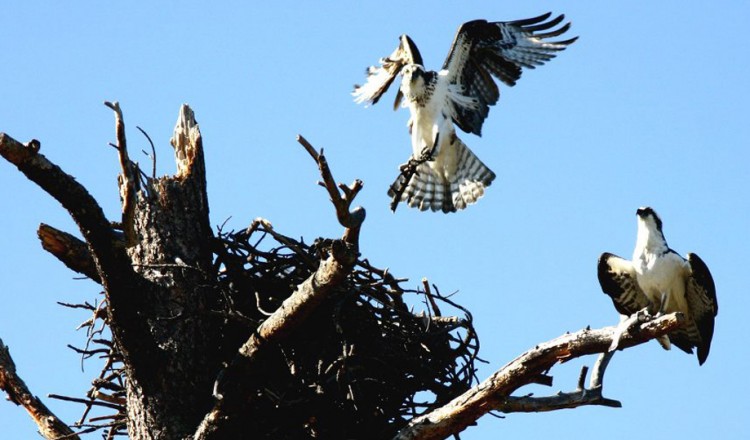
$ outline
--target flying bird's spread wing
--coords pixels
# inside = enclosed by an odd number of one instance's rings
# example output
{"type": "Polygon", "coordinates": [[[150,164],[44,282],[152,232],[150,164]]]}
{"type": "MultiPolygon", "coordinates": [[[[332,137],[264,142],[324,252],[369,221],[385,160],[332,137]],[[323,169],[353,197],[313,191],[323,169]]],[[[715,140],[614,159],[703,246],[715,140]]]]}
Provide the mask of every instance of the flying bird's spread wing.
{"type": "MultiPolygon", "coordinates": [[[[364,85],[356,85],[352,93],[356,103],[368,102],[372,104],[377,103],[380,98],[388,89],[403,67],[408,64],[423,64],[422,58],[414,42],[406,35],[402,35],[398,46],[390,56],[380,59],[380,66],[371,66],[366,70],[367,79],[364,85]]],[[[398,105],[401,96],[399,92],[394,108],[398,105]]]]}
{"type": "Polygon", "coordinates": [[[495,105],[499,98],[499,90],[492,77],[493,76],[512,87],[520,77],[523,68],[534,68],[554,58],[556,52],[563,50],[578,38],[549,42],[544,40],[564,34],[570,28],[570,22],[554,30],[564,19],[564,14],[548,21],[551,12],[535,18],[505,22],[488,22],[484,20],[476,20],[465,23],[459,29],[444,64],[443,69],[448,71],[450,83],[460,85],[464,96],[471,99],[458,99],[453,101],[455,123],[465,132],[481,135],[482,125],[488,114],[490,106],[495,105]]]}
{"type": "Polygon", "coordinates": [[[635,270],[631,261],[622,258],[610,253],[603,253],[600,257],[598,263],[598,278],[603,292],[610,296],[617,311],[623,315],[630,315],[651,305],[650,301],[638,284],[635,270]]]}

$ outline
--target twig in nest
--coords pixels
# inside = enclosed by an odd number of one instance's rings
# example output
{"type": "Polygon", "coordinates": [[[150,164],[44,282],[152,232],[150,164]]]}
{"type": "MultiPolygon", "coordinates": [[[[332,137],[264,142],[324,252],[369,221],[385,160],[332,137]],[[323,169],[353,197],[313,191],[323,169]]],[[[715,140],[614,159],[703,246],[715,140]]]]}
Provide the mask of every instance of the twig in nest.
{"type": "Polygon", "coordinates": [[[259,217],[254,219],[250,226],[245,231],[248,237],[254,232],[258,230],[261,230],[269,234],[277,241],[283,244],[300,256],[310,269],[315,269],[319,264],[311,258],[308,253],[302,250],[299,243],[275,231],[272,225],[268,220],[259,217]]]}
{"type": "Polygon", "coordinates": [[[430,286],[427,278],[423,278],[422,281],[423,286],[426,298],[427,298],[433,311],[435,316],[438,317],[442,316],[439,308],[430,291],[430,286]]]}
{"type": "Polygon", "coordinates": [[[393,194],[390,206],[391,211],[395,212],[403,194],[409,183],[420,165],[428,161],[432,160],[439,141],[440,133],[438,133],[435,138],[433,145],[429,148],[424,148],[421,153],[419,158],[411,157],[408,162],[400,166],[400,174],[390,188],[393,194]]]}
{"type": "Polygon", "coordinates": [[[305,149],[317,163],[323,181],[320,185],[327,189],[328,192],[335,209],[339,223],[346,229],[343,238],[343,240],[358,247],[358,241],[360,228],[365,218],[365,209],[359,206],[350,211],[351,205],[356,196],[363,186],[363,182],[357,178],[349,187],[343,184],[336,184],[322,149],[319,154],[314,147],[301,135],[297,135],[297,140],[305,149]]]}

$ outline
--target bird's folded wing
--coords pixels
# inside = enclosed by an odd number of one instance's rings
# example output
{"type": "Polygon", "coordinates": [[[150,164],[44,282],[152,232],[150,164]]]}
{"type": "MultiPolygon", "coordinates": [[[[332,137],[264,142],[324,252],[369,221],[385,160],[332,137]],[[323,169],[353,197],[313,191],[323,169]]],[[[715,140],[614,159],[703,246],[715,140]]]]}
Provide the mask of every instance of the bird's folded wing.
{"type": "Polygon", "coordinates": [[[640,287],[637,282],[635,270],[631,262],[613,254],[609,253],[603,253],[600,257],[598,263],[598,278],[603,292],[610,296],[617,311],[624,315],[631,315],[636,312],[651,305],[650,301],[640,287]]]}
{"type": "Polygon", "coordinates": [[[695,254],[690,253],[687,255],[691,270],[690,278],[688,278],[686,288],[686,296],[691,315],[700,335],[700,342],[696,344],[698,349],[698,357],[701,364],[705,361],[709,352],[714,330],[714,320],[718,313],[718,305],[714,281],[708,268],[704,262],[695,254]]]}

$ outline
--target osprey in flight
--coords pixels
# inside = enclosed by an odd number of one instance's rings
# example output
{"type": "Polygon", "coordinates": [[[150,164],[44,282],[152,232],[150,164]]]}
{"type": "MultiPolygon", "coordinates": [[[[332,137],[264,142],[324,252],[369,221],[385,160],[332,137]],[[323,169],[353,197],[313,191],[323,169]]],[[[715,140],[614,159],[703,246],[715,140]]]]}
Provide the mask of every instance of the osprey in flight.
{"type": "Polygon", "coordinates": [[[683,312],[688,323],[683,327],[658,340],[666,350],[670,348],[670,342],[689,354],[693,353],[692,348],[696,346],[699,364],[703,364],[708,356],[714,330],[714,321],[718,311],[718,306],[714,282],[707,266],[696,254],[688,253],[686,260],[668,246],[662,231],[662,221],[651,207],[637,209],[637,238],[632,260],[626,260],[609,253],[601,254],[598,264],[598,277],[603,292],[610,296],[617,311],[624,315],[630,315],[644,308],[653,313],[683,312]]]}
{"type": "Polygon", "coordinates": [[[563,50],[578,37],[562,41],[545,41],[565,33],[571,25],[567,23],[554,30],[564,19],[564,14],[548,21],[551,12],[535,18],[505,22],[470,21],[460,26],[440,72],[426,70],[421,56],[414,42],[406,35],[400,36],[400,44],[392,54],[380,60],[380,66],[372,66],[367,71],[367,80],[364,85],[356,86],[352,93],[357,103],[377,103],[398,75],[402,76],[400,88],[395,99],[394,110],[401,106],[409,108],[411,116],[408,125],[412,140],[412,160],[416,165],[416,171],[407,178],[403,172],[390,188],[389,195],[396,198],[401,190],[400,200],[422,210],[453,212],[477,201],[495,178],[495,174],[457,137],[454,124],[465,132],[481,135],[482,125],[489,112],[489,107],[497,103],[500,93],[493,77],[512,87],[520,77],[523,68],[534,68],[555,57],[555,53],[563,50]]]}

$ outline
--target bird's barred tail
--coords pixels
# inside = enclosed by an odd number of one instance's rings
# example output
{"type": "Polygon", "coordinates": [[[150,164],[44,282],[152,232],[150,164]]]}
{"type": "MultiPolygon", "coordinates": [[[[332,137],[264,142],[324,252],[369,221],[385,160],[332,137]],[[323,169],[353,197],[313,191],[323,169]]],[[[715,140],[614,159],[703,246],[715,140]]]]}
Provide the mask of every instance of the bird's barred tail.
{"type": "MultiPolygon", "coordinates": [[[[400,201],[407,203],[411,207],[415,207],[421,210],[443,211],[444,213],[455,212],[463,209],[479,200],[484,194],[485,188],[489,186],[496,176],[459,138],[455,137],[453,146],[456,150],[457,161],[454,172],[448,173],[438,167],[431,161],[420,164],[400,197],[400,201]]],[[[389,197],[394,197],[398,188],[403,187],[405,178],[403,172],[391,186],[388,193],[389,197]]]]}

